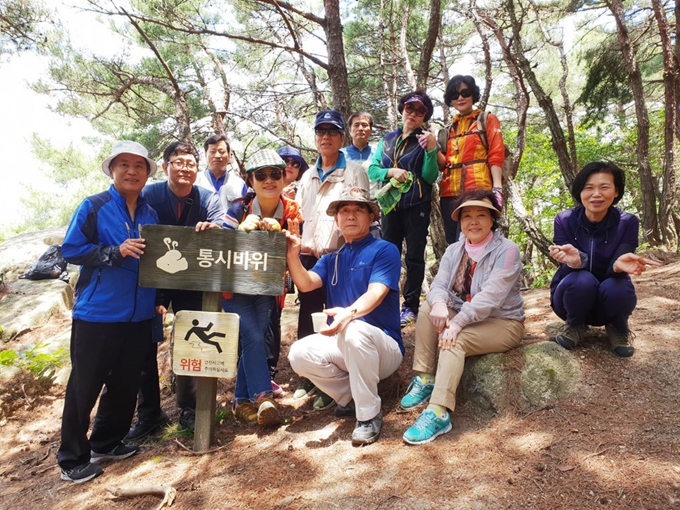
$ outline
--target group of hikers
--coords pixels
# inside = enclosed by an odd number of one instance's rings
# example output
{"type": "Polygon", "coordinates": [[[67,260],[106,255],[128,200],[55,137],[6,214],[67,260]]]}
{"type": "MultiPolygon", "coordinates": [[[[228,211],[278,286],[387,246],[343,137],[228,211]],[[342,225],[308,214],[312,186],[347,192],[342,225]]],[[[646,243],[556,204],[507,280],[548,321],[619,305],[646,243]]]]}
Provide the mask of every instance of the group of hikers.
{"type": "MultiPolygon", "coordinates": [[[[76,287],[71,343],[72,370],[66,390],[58,461],[62,479],[82,483],[102,474],[101,461],[126,459],[140,451],[135,443],[169,422],[168,416],[161,408],[156,343],[152,342],[153,314],[202,309],[201,292],[142,288],[138,284],[139,260],[146,247],[139,228],[150,224],[235,229],[247,219],[261,230],[271,230],[273,218],[287,238],[286,268],[299,294],[297,338],[287,353],[291,368],[301,377],[293,398],[311,397],[315,410],[334,409],[334,416],[356,418],[351,443],[364,446],[377,440],[384,424],[378,383],[398,370],[405,353],[401,328],[415,323],[414,375],[399,405],[406,410],[425,407],[402,436],[407,444],[423,444],[451,430],[451,416],[466,357],[507,351],[520,344],[525,329],[520,283],[523,264],[518,246],[497,231],[502,209],[502,168],[505,151],[498,117],[474,107],[481,95],[473,76],[455,75],[447,84],[444,101],[458,112],[438,137],[422,127],[433,116],[433,102],[423,90],[408,93],[399,99],[400,128],[383,136],[376,147],[370,146],[374,118],[367,112],[356,112],[346,122],[340,112],[321,110],[314,120],[314,138],[319,157],[310,166],[294,146],[261,150],[247,159],[244,176],[230,169],[231,149],[225,136],[213,135],[205,141],[206,168],[201,170],[198,151],[190,143],[174,142],[165,149],[161,166],[168,180],[146,184],[158,168],[143,146],[133,141],[117,141],[101,169],[113,181],[108,190],[85,199],[78,207],[67,230],[62,249],[66,261],[83,266],[76,287]],[[440,203],[448,245],[424,301],[420,302],[434,183],[440,181],[440,203]],[[315,330],[311,314],[325,312],[326,322],[315,330]],[[400,293],[401,253],[404,245],[405,282],[400,293]],[[90,414],[99,397],[99,404],[89,438],[90,414]],[[344,148],[346,128],[352,143],[344,148]]],[[[583,340],[589,326],[605,326],[612,353],[623,358],[634,354],[628,320],[637,302],[630,276],[657,264],[634,253],[638,243],[638,218],[615,207],[624,194],[625,174],[612,162],[588,163],[574,179],[570,192],[577,206],[555,217],[554,242],[549,254],[561,264],[551,284],[551,307],[565,323],[554,341],[571,350],[583,340]]],[[[280,319],[285,297],[233,293],[223,296],[223,311],[239,314],[239,359],[233,401],[234,418],[246,424],[273,425],[281,422],[277,398],[284,393],[275,380],[281,342],[280,319]]],[[[195,428],[196,383],[193,377],[177,376],[179,425],[195,428]]]]}

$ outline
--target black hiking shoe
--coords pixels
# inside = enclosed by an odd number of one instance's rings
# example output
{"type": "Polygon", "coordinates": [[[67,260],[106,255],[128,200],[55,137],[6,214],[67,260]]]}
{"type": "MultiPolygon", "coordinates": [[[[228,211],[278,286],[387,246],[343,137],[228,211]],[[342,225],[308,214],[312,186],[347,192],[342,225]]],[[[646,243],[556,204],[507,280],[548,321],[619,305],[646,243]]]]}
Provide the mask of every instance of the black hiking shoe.
{"type": "Polygon", "coordinates": [[[630,357],[634,354],[635,349],[632,345],[632,341],[634,337],[633,333],[629,331],[626,333],[622,333],[616,330],[614,326],[608,323],[605,328],[610,345],[614,354],[620,357],[630,357]]]}
{"type": "Polygon", "coordinates": [[[103,473],[103,469],[89,462],[88,463],[80,465],[70,469],[61,469],[61,480],[70,481],[76,483],[84,483],[102,474],[103,473]]]}
{"type": "Polygon", "coordinates": [[[586,335],[588,328],[586,325],[574,326],[564,323],[560,328],[560,332],[555,337],[554,341],[565,349],[570,350],[574,349],[586,335]]]}

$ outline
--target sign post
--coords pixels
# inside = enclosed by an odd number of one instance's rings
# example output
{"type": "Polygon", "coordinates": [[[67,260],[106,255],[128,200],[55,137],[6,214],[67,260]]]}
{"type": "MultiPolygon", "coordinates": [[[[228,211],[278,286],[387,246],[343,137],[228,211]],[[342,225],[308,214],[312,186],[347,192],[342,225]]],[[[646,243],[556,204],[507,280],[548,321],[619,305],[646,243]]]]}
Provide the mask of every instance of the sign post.
{"type": "Polygon", "coordinates": [[[231,377],[237,374],[239,316],[221,312],[222,292],[278,296],[284,292],[286,241],[284,234],[264,231],[246,232],[232,230],[212,229],[197,233],[193,227],[147,225],[142,228],[142,236],[146,241],[146,250],[140,261],[140,286],[164,289],[195,290],[203,292],[203,312],[182,311],[177,313],[173,337],[173,370],[177,375],[197,376],[196,417],[194,436],[194,452],[207,451],[214,440],[217,377],[231,377]]]}

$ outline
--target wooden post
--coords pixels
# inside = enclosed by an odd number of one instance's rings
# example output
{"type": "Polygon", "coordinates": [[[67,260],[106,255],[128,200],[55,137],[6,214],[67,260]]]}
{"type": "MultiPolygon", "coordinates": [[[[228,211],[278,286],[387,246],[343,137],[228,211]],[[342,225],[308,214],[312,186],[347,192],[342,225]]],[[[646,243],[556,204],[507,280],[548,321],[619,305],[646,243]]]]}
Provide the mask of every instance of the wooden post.
{"type": "MultiPolygon", "coordinates": [[[[194,435],[194,452],[200,452],[207,451],[210,447],[214,440],[216,401],[217,378],[213,377],[197,377],[196,408],[196,417],[194,435]]],[[[221,303],[222,293],[214,292],[203,292],[203,311],[218,312],[222,310],[221,303]]]]}

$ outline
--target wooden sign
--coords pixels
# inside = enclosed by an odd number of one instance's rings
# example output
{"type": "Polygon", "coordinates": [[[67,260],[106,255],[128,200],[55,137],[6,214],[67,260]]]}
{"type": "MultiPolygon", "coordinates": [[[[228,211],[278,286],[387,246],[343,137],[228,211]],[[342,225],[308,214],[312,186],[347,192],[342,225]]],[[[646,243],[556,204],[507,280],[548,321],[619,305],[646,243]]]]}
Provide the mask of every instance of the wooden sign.
{"type": "Polygon", "coordinates": [[[176,313],[173,334],[173,372],[178,375],[205,377],[231,377],[236,376],[238,353],[239,315],[231,313],[191,311],[185,310],[176,313]]]}
{"type": "Polygon", "coordinates": [[[284,277],[286,265],[286,239],[284,234],[264,231],[248,232],[224,229],[211,229],[196,233],[194,227],[146,225],[141,228],[141,235],[146,241],[145,253],[140,260],[140,285],[146,287],[213,292],[230,292],[257,295],[280,295],[284,293],[284,277]]]}

